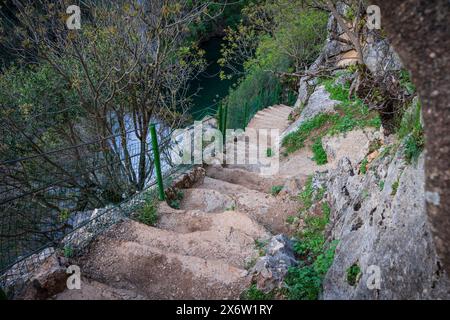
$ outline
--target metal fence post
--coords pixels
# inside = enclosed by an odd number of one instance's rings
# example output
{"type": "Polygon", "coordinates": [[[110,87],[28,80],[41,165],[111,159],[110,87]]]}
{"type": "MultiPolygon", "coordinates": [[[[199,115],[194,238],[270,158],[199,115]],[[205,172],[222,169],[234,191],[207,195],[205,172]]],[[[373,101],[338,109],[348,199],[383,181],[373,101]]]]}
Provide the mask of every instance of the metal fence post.
{"type": "Polygon", "coordinates": [[[221,105],[219,105],[218,116],[218,127],[219,131],[223,134],[222,126],[223,124],[223,106],[221,105]]]}
{"type": "Polygon", "coordinates": [[[156,130],[155,124],[151,124],[150,129],[152,145],[154,156],[155,167],[156,171],[158,188],[159,194],[159,200],[164,202],[165,198],[163,180],[161,171],[160,156],[158,143],[157,139],[156,130]]]}
{"type": "Polygon", "coordinates": [[[225,105],[223,113],[223,141],[225,146],[226,141],[226,137],[227,123],[228,107],[228,105],[225,105]]]}

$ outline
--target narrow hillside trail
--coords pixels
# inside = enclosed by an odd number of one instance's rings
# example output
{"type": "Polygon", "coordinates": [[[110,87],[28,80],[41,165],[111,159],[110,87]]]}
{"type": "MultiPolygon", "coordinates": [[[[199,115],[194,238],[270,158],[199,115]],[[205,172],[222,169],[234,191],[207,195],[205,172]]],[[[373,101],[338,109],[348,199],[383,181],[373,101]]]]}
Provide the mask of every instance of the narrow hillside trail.
{"type": "MultiPolygon", "coordinates": [[[[299,204],[293,195],[287,192],[271,195],[271,187],[289,185],[289,180],[293,179],[300,185],[318,168],[313,161],[297,153],[296,160],[282,161],[278,172],[273,175],[263,175],[259,170],[260,165],[215,165],[206,167],[204,178],[189,189],[182,190],[184,195],[179,209],[173,209],[165,203],[159,203],[159,222],[153,227],[129,220],[117,224],[95,240],[78,262],[86,285],[79,290],[67,290],[53,298],[58,299],[239,299],[241,294],[251,283],[250,264],[260,255],[256,243],[281,233],[291,234],[285,219],[297,213],[299,204]]],[[[288,117],[293,108],[285,106],[274,106],[258,112],[249,124],[248,129],[277,129],[281,132],[289,126],[288,117]]]]}

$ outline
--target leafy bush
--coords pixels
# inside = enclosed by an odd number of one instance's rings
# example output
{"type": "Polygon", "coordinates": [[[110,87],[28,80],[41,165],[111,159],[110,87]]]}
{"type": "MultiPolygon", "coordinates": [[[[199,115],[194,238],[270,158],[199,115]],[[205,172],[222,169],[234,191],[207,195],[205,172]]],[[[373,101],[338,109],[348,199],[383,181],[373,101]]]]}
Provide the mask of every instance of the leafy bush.
{"type": "Polygon", "coordinates": [[[304,122],[296,131],[289,134],[283,139],[282,144],[288,154],[303,148],[307,139],[315,139],[313,146],[313,152],[318,153],[318,159],[324,164],[325,159],[317,139],[321,139],[325,135],[334,135],[351,131],[358,128],[371,127],[379,128],[381,125],[380,117],[375,112],[371,112],[365,104],[360,99],[348,100],[348,86],[335,85],[335,79],[330,79],[321,82],[325,84],[326,90],[330,92],[330,97],[335,100],[342,101],[340,105],[335,107],[337,114],[330,114],[322,113],[309,120],[304,122]]]}
{"type": "Polygon", "coordinates": [[[404,153],[405,159],[409,165],[410,164],[418,159],[424,148],[425,143],[424,138],[424,133],[423,128],[420,121],[421,115],[421,105],[418,101],[416,104],[411,106],[411,110],[404,114],[397,133],[399,138],[404,141],[404,153]]]}
{"type": "Polygon", "coordinates": [[[312,147],[313,155],[314,153],[313,160],[319,165],[323,165],[327,163],[328,163],[327,156],[327,155],[322,145],[322,139],[320,138],[318,138],[312,147]]]}
{"type": "MultiPolygon", "coordinates": [[[[326,34],[326,26],[327,16],[322,12],[315,10],[299,10],[297,6],[285,0],[276,0],[285,3],[281,7],[266,3],[270,7],[271,17],[274,23],[271,23],[272,31],[258,35],[258,42],[254,51],[254,56],[244,63],[244,76],[235,88],[231,89],[229,94],[223,103],[228,105],[228,128],[241,128],[245,126],[250,118],[258,111],[269,106],[277,104],[293,104],[296,99],[295,79],[280,79],[277,73],[290,73],[295,71],[302,65],[311,63],[321,50],[326,34]],[[296,9],[296,13],[292,12],[292,7],[296,9]]],[[[231,43],[222,51],[228,55],[221,59],[221,64],[226,64],[227,56],[234,57],[229,51],[237,48],[242,49],[237,40],[236,43],[231,43]]],[[[254,28],[241,28],[241,30],[250,30],[258,29],[258,25],[254,28]]],[[[258,24],[260,20],[256,19],[258,24]]]]}
{"type": "Polygon", "coordinates": [[[424,143],[423,134],[422,132],[418,133],[414,133],[407,137],[405,141],[405,150],[404,152],[405,158],[408,164],[410,164],[414,161],[418,161],[417,160],[422,152],[424,147],[424,143]]]}
{"type": "Polygon", "coordinates": [[[398,180],[396,181],[392,184],[392,190],[391,195],[394,196],[396,195],[399,185],[399,181],[398,180]]]}
{"type": "Polygon", "coordinates": [[[313,118],[302,123],[300,127],[296,131],[289,134],[284,138],[282,142],[282,146],[286,148],[286,153],[292,153],[304,147],[304,144],[306,140],[311,134],[313,131],[322,127],[330,121],[333,117],[333,115],[327,114],[319,114],[313,118]]]}
{"type": "MultiPolygon", "coordinates": [[[[288,288],[288,297],[291,299],[297,299],[308,300],[317,299],[321,290],[323,278],[333,262],[335,249],[337,245],[336,241],[330,243],[326,243],[324,235],[325,230],[330,218],[331,208],[327,202],[322,202],[322,214],[307,216],[304,219],[305,226],[297,236],[296,242],[294,244],[294,249],[302,258],[302,262],[299,267],[291,267],[286,278],[286,284],[288,288]]],[[[312,184],[312,176],[307,181],[304,191],[300,195],[300,200],[303,202],[304,210],[311,207],[314,201],[322,201],[326,189],[319,189],[315,196],[312,184]]]]}
{"type": "Polygon", "coordinates": [[[272,186],[271,190],[271,194],[274,196],[278,195],[281,191],[283,188],[283,186],[282,185],[278,185],[276,186],[272,186]]]}
{"type": "Polygon", "coordinates": [[[361,275],[361,270],[358,264],[356,263],[349,267],[346,272],[347,276],[347,281],[349,285],[354,286],[356,285],[359,279],[360,273],[361,275]]]}
{"type": "Polygon", "coordinates": [[[139,209],[138,214],[138,221],[145,224],[150,226],[154,226],[157,223],[158,217],[157,209],[153,203],[154,202],[146,202],[143,207],[139,209]]]}
{"type": "Polygon", "coordinates": [[[360,170],[359,170],[362,175],[363,173],[363,175],[367,173],[368,158],[364,158],[361,163],[360,166],[360,170]]]}
{"type": "Polygon", "coordinates": [[[241,299],[246,300],[272,300],[273,298],[273,294],[271,293],[267,293],[267,294],[257,288],[256,284],[252,284],[249,288],[242,293],[241,298],[241,299]]]}

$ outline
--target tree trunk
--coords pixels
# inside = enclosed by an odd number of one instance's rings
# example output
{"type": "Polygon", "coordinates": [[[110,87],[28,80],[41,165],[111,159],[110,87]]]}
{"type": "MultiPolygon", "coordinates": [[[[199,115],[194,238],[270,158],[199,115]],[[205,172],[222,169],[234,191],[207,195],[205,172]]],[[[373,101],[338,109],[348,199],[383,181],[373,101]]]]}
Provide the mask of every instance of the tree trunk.
{"type": "Polygon", "coordinates": [[[437,252],[440,257],[445,270],[450,274],[450,27],[450,2],[446,0],[374,0],[381,9],[381,20],[382,26],[387,32],[392,44],[402,60],[406,68],[411,71],[414,84],[416,85],[422,105],[425,125],[426,153],[426,187],[427,211],[431,224],[437,252]]]}

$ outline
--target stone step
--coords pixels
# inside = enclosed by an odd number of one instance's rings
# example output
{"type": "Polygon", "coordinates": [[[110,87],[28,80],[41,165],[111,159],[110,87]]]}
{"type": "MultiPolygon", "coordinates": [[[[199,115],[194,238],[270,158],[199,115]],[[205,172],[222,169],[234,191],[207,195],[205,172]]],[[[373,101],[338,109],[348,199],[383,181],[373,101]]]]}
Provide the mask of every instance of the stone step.
{"type": "MultiPolygon", "coordinates": [[[[246,233],[231,226],[202,231],[197,231],[189,233],[178,233],[170,230],[166,230],[147,226],[136,222],[131,222],[126,228],[126,232],[131,235],[124,239],[167,252],[188,256],[193,256],[205,259],[220,260],[225,263],[238,267],[243,268],[257,255],[254,244],[260,237],[253,238],[246,233]]],[[[231,220],[233,219],[233,213],[226,217],[231,220]]],[[[261,237],[266,236],[262,232],[261,237]]],[[[236,214],[236,221],[238,217],[236,214]]]]}
{"type": "MultiPolygon", "coordinates": [[[[244,212],[248,214],[259,223],[272,233],[288,232],[288,228],[286,222],[288,217],[296,214],[300,204],[295,200],[291,200],[289,196],[282,198],[273,196],[269,194],[260,191],[252,190],[248,188],[242,189],[238,185],[215,179],[209,179],[205,176],[205,182],[199,187],[206,188],[231,196],[235,202],[235,209],[240,212],[244,212]]],[[[271,192],[270,188],[265,192],[271,192]]]]}
{"type": "Polygon", "coordinates": [[[101,236],[91,248],[89,252],[80,263],[82,271],[96,281],[106,283],[115,288],[125,290],[130,290],[141,296],[152,299],[238,299],[240,295],[249,285],[251,280],[246,270],[228,264],[221,260],[207,259],[194,256],[182,255],[131,241],[126,241],[109,237],[101,236]]]}
{"type": "Polygon", "coordinates": [[[229,209],[235,207],[235,202],[230,196],[221,193],[217,191],[207,189],[199,188],[194,189],[184,189],[183,191],[184,195],[182,201],[181,199],[180,208],[184,210],[195,210],[202,211],[208,213],[219,213],[229,209]]]}
{"type": "Polygon", "coordinates": [[[62,292],[57,294],[49,299],[53,300],[144,300],[147,298],[131,290],[121,289],[115,288],[103,283],[82,277],[81,282],[81,288],[76,290],[71,290],[67,289],[62,292]]]}
{"type": "Polygon", "coordinates": [[[209,177],[231,183],[243,186],[247,188],[252,190],[256,190],[262,192],[268,192],[272,187],[276,185],[283,184],[283,179],[276,177],[264,177],[256,173],[244,170],[237,168],[233,168],[233,166],[224,167],[220,166],[208,166],[206,169],[206,175],[209,177]]]}
{"type": "Polygon", "coordinates": [[[169,230],[179,233],[191,233],[201,231],[212,231],[224,234],[230,234],[238,232],[255,240],[267,239],[270,235],[264,228],[246,214],[238,211],[226,211],[221,213],[213,214],[195,210],[179,210],[171,208],[166,203],[160,203],[158,210],[159,219],[157,225],[158,228],[169,230]]]}
{"type": "Polygon", "coordinates": [[[270,118],[278,120],[287,120],[287,118],[284,114],[277,111],[276,112],[264,111],[260,111],[255,115],[253,119],[261,119],[270,120],[270,118]]]}

